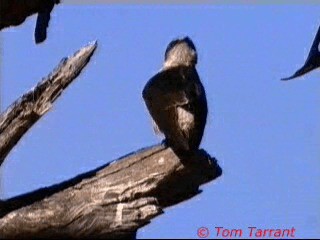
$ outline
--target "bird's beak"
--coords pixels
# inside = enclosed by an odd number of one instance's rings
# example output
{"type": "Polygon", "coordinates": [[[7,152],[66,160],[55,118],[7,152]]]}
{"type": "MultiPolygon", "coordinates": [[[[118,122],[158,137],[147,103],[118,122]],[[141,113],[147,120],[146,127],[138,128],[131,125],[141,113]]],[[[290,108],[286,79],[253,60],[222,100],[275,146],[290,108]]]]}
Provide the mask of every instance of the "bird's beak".
{"type": "Polygon", "coordinates": [[[285,81],[294,79],[295,78],[299,77],[315,69],[320,66],[318,66],[313,64],[312,64],[308,62],[306,62],[305,65],[298,70],[291,76],[286,78],[282,78],[281,80],[285,81]]]}

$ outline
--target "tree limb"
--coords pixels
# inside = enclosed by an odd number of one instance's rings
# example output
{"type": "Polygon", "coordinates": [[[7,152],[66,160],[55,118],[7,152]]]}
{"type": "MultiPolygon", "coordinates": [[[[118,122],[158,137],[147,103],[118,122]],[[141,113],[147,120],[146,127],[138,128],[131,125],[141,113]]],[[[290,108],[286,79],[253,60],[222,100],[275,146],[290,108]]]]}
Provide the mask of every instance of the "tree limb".
{"type": "Polygon", "coordinates": [[[139,228],[149,223],[150,219],[162,213],[164,208],[173,205],[190,198],[199,193],[199,186],[221,176],[221,169],[215,159],[210,157],[202,150],[182,160],[170,149],[160,145],[140,150],[112,163],[78,176],[66,182],[7,200],[0,204],[0,236],[7,238],[112,238],[133,238],[139,228]]]}
{"type": "Polygon", "coordinates": [[[64,58],[55,70],[45,78],[34,88],[12,104],[5,112],[0,115],[0,166],[8,154],[21,138],[33,125],[33,124],[51,108],[53,103],[60,95],[63,91],[80,73],[89,61],[97,46],[96,42],[81,49],[69,58],[64,58]]]}
{"type": "Polygon", "coordinates": [[[60,0],[0,0],[0,31],[4,28],[12,26],[16,26],[22,24],[28,16],[38,13],[38,15],[35,32],[35,39],[36,43],[40,43],[46,39],[47,32],[47,28],[49,23],[50,18],[50,14],[55,4],[60,3],[60,0]]]}
{"type": "MultiPolygon", "coordinates": [[[[200,150],[192,155],[178,157],[170,148],[160,145],[141,150],[123,157],[123,158],[61,183],[0,202],[0,238],[121,238],[134,238],[138,229],[149,223],[151,219],[162,213],[164,208],[184,201],[200,193],[200,186],[220,176],[222,171],[215,159],[210,157],[205,151],[200,150]]],[[[0,115],[0,164],[28,129],[51,108],[53,103],[67,86],[78,76],[96,49],[97,44],[93,43],[83,48],[68,59],[63,59],[57,68],[31,91],[25,94],[0,115]]]]}

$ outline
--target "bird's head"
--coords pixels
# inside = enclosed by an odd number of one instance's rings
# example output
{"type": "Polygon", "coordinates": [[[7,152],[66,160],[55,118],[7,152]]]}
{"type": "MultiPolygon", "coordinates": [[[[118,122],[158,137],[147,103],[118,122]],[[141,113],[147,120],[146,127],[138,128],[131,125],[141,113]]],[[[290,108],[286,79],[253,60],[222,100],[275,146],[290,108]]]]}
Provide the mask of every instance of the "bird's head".
{"type": "Polygon", "coordinates": [[[192,41],[189,37],[187,37],[180,39],[176,39],[170,42],[166,50],[165,55],[164,68],[169,68],[179,66],[195,66],[197,63],[197,52],[194,44],[192,41]]]}

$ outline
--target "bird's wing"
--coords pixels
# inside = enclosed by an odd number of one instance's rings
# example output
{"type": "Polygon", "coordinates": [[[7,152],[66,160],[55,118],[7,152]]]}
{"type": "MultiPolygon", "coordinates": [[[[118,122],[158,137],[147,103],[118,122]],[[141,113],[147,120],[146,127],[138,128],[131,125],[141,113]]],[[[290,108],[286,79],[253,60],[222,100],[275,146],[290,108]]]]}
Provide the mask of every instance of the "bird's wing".
{"type": "Polygon", "coordinates": [[[197,91],[200,90],[194,85],[200,81],[195,68],[188,68],[178,67],[171,69],[159,73],[149,80],[143,91],[143,97],[146,103],[148,109],[153,119],[159,128],[161,132],[163,132],[167,139],[171,140],[171,145],[176,145],[177,147],[189,150],[189,140],[190,136],[181,128],[181,118],[187,118],[188,116],[189,107],[192,106],[198,97],[197,91]]]}
{"type": "Polygon", "coordinates": [[[161,130],[159,128],[156,122],[152,119],[152,123],[153,129],[155,133],[155,134],[160,135],[162,135],[163,134],[161,130]]]}
{"type": "Polygon", "coordinates": [[[319,52],[320,35],[320,25],[319,27],[315,37],[311,47],[310,50],[308,58],[309,58],[313,51],[319,52]]]}
{"type": "Polygon", "coordinates": [[[312,64],[308,64],[310,63],[306,62],[303,67],[302,67],[295,72],[292,76],[285,78],[280,79],[284,81],[285,81],[293,79],[301,76],[311,71],[317,67],[312,64]]]}
{"type": "Polygon", "coordinates": [[[315,37],[311,47],[307,58],[303,66],[299,69],[291,76],[286,78],[282,78],[281,80],[285,80],[284,81],[293,79],[303,75],[311,71],[317,67],[314,60],[320,57],[319,55],[320,33],[320,25],[319,27],[315,37]]]}

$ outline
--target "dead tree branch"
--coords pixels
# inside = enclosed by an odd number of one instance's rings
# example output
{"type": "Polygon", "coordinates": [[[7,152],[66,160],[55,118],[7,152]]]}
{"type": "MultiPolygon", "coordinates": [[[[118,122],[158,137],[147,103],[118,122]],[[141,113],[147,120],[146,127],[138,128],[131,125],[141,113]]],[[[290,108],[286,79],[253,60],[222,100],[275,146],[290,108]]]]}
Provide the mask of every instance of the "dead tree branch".
{"type": "Polygon", "coordinates": [[[53,103],[60,95],[63,91],[80,73],[89,61],[98,43],[92,43],[77,52],[69,58],[63,59],[56,69],[44,79],[34,88],[12,104],[5,112],[0,115],[0,167],[5,158],[11,150],[25,133],[31,128],[33,124],[51,108],[53,103]]]}
{"type": "Polygon", "coordinates": [[[162,146],[155,146],[136,152],[105,166],[78,176],[73,179],[51,187],[42,189],[2,202],[0,206],[0,236],[7,238],[112,238],[133,238],[139,228],[149,223],[150,219],[162,213],[164,208],[173,205],[190,198],[199,193],[199,186],[221,176],[221,169],[214,158],[201,151],[181,161],[170,148],[162,146]]]}
{"type": "MultiPolygon", "coordinates": [[[[144,149],[126,156],[120,159],[61,183],[6,200],[0,201],[0,238],[64,238],[134,238],[138,229],[149,223],[151,219],[162,213],[164,208],[184,201],[200,193],[200,186],[219,177],[222,172],[216,160],[202,150],[182,158],[177,156],[171,149],[161,145],[144,149]]],[[[51,108],[53,103],[63,91],[79,74],[89,61],[98,44],[94,43],[83,48],[68,59],[64,59],[54,71],[34,88],[19,99],[0,115],[0,166],[8,154],[26,132],[38,120],[51,108]]]]}

